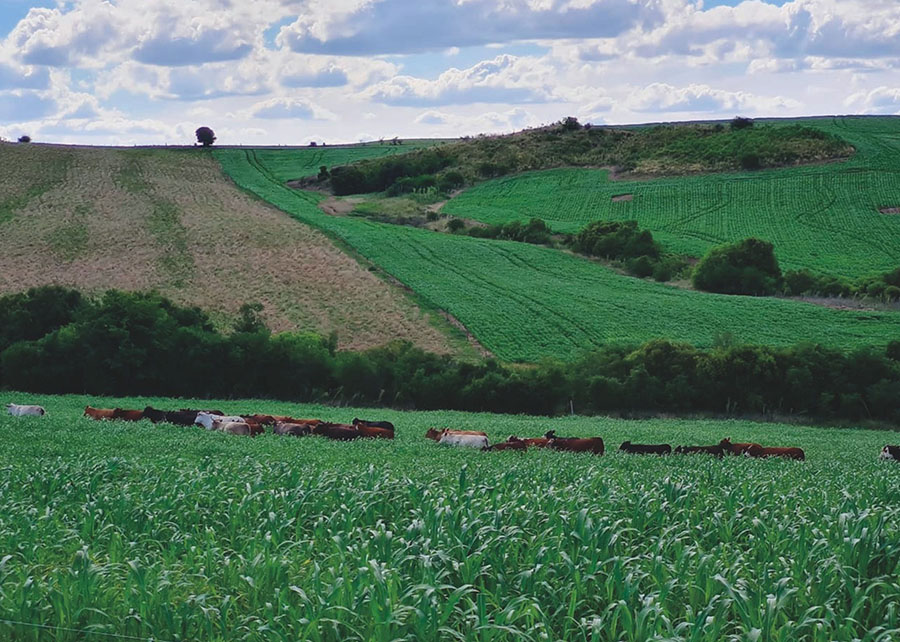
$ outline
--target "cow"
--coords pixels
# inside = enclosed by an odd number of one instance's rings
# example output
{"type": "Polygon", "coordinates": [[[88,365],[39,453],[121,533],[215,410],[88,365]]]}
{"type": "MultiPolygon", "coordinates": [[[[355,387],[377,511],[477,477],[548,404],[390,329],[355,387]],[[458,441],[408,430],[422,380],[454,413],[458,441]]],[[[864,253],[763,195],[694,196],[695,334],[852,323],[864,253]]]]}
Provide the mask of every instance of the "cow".
{"type": "Polygon", "coordinates": [[[312,434],[319,435],[334,440],[347,441],[354,440],[362,437],[362,434],[351,425],[321,422],[312,427],[312,434]]]}
{"type": "Polygon", "coordinates": [[[253,436],[254,434],[253,429],[250,424],[242,421],[229,421],[227,417],[222,420],[217,419],[213,421],[211,430],[219,431],[235,435],[253,436]]]}
{"type": "Polygon", "coordinates": [[[355,417],[352,421],[352,425],[356,426],[360,425],[360,424],[392,431],[392,433],[395,429],[394,426],[391,422],[383,421],[375,421],[363,420],[355,417]]]}
{"type": "Polygon", "coordinates": [[[450,446],[477,448],[482,450],[488,447],[489,443],[486,435],[482,434],[472,434],[466,431],[453,431],[445,429],[438,440],[438,444],[450,446]]]}
{"type": "Polygon", "coordinates": [[[367,423],[358,423],[353,425],[363,438],[368,438],[385,439],[394,440],[394,432],[395,431],[375,426],[367,423]]]}
{"type": "Polygon", "coordinates": [[[165,414],[165,421],[168,423],[180,426],[194,426],[199,411],[191,410],[179,410],[177,411],[167,411],[165,414]]]}
{"type": "Polygon", "coordinates": [[[751,457],[757,458],[780,457],[792,459],[801,461],[805,460],[805,453],[801,448],[795,447],[759,447],[753,446],[747,450],[747,454],[751,457]]]}
{"type": "Polygon", "coordinates": [[[113,419],[128,421],[139,421],[143,419],[143,411],[139,410],[134,410],[115,408],[113,412],[113,419]]]}
{"type": "Polygon", "coordinates": [[[887,460],[891,460],[900,461],[900,446],[885,445],[880,454],[880,459],[887,460]]]}
{"type": "Polygon", "coordinates": [[[88,405],[85,407],[84,416],[95,420],[114,419],[115,417],[115,409],[109,409],[95,408],[88,405]]]}
{"type": "Polygon", "coordinates": [[[651,445],[632,444],[630,441],[626,441],[621,444],[619,451],[631,454],[641,454],[670,455],[672,451],[671,446],[667,444],[651,445]]]}
{"type": "Polygon", "coordinates": [[[675,452],[677,454],[709,454],[721,459],[725,452],[722,446],[718,445],[713,446],[680,446],[676,447],[675,452]]]}
{"type": "Polygon", "coordinates": [[[724,452],[734,455],[740,455],[749,454],[749,450],[753,448],[758,449],[762,448],[762,445],[750,442],[744,443],[732,443],[730,438],[724,438],[718,445],[722,448],[724,452]]]}
{"type": "Polygon", "coordinates": [[[260,414],[252,414],[250,415],[241,415],[245,420],[250,423],[256,423],[262,425],[275,425],[276,421],[274,417],[270,415],[260,414]]]}
{"type": "Polygon", "coordinates": [[[603,441],[601,437],[583,438],[563,438],[556,436],[555,431],[549,431],[545,436],[548,440],[548,448],[559,451],[582,452],[589,452],[598,455],[603,455],[605,450],[603,441]]]}
{"type": "Polygon", "coordinates": [[[460,430],[431,428],[425,434],[426,438],[438,441],[447,433],[462,435],[487,436],[486,432],[478,431],[460,430]]]}
{"type": "Polygon", "coordinates": [[[295,437],[305,436],[310,434],[313,426],[310,424],[302,423],[276,422],[273,429],[273,434],[285,436],[297,436],[295,437]]]}
{"type": "Polygon", "coordinates": [[[151,421],[151,422],[156,423],[165,422],[167,413],[164,411],[155,409],[150,406],[146,406],[143,412],[143,416],[151,421]]]}
{"type": "Polygon", "coordinates": [[[10,403],[6,405],[8,414],[12,416],[43,416],[47,413],[43,407],[36,405],[20,405],[18,404],[10,403]]]}
{"type": "Polygon", "coordinates": [[[542,448],[547,447],[549,441],[546,437],[536,438],[527,438],[521,439],[516,436],[510,436],[507,441],[509,442],[518,441],[522,442],[528,447],[537,447],[542,448]]]}
{"type": "Polygon", "coordinates": [[[510,450],[522,452],[527,450],[528,446],[524,440],[519,439],[516,437],[510,437],[507,441],[495,444],[484,448],[483,450],[490,451],[501,451],[510,450]]]}
{"type": "Polygon", "coordinates": [[[244,418],[240,416],[228,416],[215,414],[203,411],[199,411],[195,417],[194,424],[203,426],[208,430],[214,430],[213,425],[214,421],[244,423],[244,418]]]}

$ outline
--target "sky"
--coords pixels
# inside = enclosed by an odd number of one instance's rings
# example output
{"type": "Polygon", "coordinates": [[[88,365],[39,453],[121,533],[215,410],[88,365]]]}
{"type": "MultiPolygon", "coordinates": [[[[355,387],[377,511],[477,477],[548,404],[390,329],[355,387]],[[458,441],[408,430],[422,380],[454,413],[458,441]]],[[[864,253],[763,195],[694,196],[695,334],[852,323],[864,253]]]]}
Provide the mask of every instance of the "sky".
{"type": "Polygon", "coordinates": [[[352,142],[393,137],[443,137],[508,132],[576,116],[582,123],[619,124],[698,119],[849,114],[900,114],[900,0],[0,0],[0,137],[12,140],[26,133],[36,141],[106,145],[192,144],[197,126],[213,127],[221,144],[263,145],[352,142]]]}

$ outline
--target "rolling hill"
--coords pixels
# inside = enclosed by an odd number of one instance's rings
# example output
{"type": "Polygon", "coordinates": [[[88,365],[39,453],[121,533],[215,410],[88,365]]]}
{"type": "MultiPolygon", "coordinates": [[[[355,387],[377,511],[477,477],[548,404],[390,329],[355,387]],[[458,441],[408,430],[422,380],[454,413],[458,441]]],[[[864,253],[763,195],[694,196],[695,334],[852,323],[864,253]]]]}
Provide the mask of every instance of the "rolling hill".
{"type": "MultiPolygon", "coordinates": [[[[62,284],[93,293],[110,288],[129,290],[157,290],[178,303],[198,306],[209,312],[218,324],[227,325],[243,302],[262,302],[265,320],[273,330],[303,330],[327,334],[336,330],[341,348],[368,348],[401,336],[424,348],[438,352],[454,351],[465,342],[439,315],[422,312],[400,289],[380,279],[318,232],[293,220],[277,210],[233,187],[210,154],[200,150],[117,149],[1,144],[0,149],[0,279],[0,293],[10,293],[45,284],[62,284]]],[[[374,148],[372,153],[389,153],[391,147],[374,148]]]]}

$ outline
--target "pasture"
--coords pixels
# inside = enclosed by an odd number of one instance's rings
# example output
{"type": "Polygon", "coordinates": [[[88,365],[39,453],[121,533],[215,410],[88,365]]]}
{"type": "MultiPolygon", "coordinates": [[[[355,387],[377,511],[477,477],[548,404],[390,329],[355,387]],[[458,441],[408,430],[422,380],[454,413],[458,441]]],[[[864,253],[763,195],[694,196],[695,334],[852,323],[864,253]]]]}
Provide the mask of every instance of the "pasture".
{"type": "Polygon", "coordinates": [[[0,524],[0,636],[20,640],[104,640],[109,633],[161,640],[693,640],[892,640],[900,633],[898,564],[900,549],[900,464],[876,460],[883,444],[900,442],[900,434],[732,421],[666,420],[633,421],[578,417],[554,419],[442,412],[406,412],[306,406],[275,402],[57,397],[2,393],[0,402],[41,403],[48,416],[21,418],[0,415],[0,498],[5,508],[0,524]],[[227,413],[261,411],[344,421],[356,416],[396,423],[396,441],[330,442],[320,438],[241,437],[161,424],[98,422],[80,417],[86,405],[175,408],[215,406],[227,413]],[[493,442],[514,434],[533,437],[553,428],[559,435],[604,436],[608,453],[601,457],[541,451],[494,453],[440,447],[422,435],[434,425],[486,430],[493,442]],[[806,462],[699,456],[642,457],[616,453],[619,443],[711,444],[725,437],[805,448],[806,462]]]}
{"type": "Polygon", "coordinates": [[[494,224],[540,217],[556,231],[575,232],[592,220],[637,220],[642,228],[649,229],[668,251],[701,257],[713,246],[752,237],[772,241],[783,269],[806,269],[835,276],[862,277],[890,271],[900,266],[900,217],[880,212],[900,205],[900,118],[877,118],[804,119],[803,123],[837,135],[852,143],[858,152],[848,161],[756,172],[693,175],[649,180],[611,180],[608,169],[557,169],[514,176],[479,184],[446,203],[442,212],[494,224]]]}
{"type": "MultiPolygon", "coordinates": [[[[424,308],[445,310],[459,320],[485,348],[501,359],[511,361],[536,361],[545,356],[570,358],[586,349],[609,343],[637,343],[660,337],[710,347],[719,333],[731,332],[738,342],[778,345],[809,341],[845,348],[867,345],[885,345],[900,334],[900,312],[835,310],[791,300],[706,294],[619,275],[608,268],[561,251],[519,243],[460,237],[419,229],[324,214],[317,206],[323,195],[288,188],[253,150],[219,150],[215,152],[225,171],[240,186],[284,210],[302,222],[320,228],[410,288],[424,308]]],[[[288,175],[284,160],[290,153],[298,156],[297,167],[306,166],[301,157],[311,151],[281,151],[280,176],[288,175]]]]}

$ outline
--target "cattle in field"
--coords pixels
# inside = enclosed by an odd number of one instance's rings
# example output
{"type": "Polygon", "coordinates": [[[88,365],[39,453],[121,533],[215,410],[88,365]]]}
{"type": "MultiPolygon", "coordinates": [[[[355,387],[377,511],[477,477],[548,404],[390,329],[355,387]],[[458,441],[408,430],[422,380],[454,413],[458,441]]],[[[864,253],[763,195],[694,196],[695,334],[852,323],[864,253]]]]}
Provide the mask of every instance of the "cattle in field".
{"type": "Polygon", "coordinates": [[[439,445],[484,449],[488,447],[489,443],[486,435],[472,434],[462,431],[458,431],[444,430],[443,433],[437,441],[439,445]]]}
{"type": "Polygon", "coordinates": [[[747,454],[751,457],[758,458],[779,457],[803,461],[805,458],[805,453],[801,448],[795,447],[754,447],[747,449],[747,454]]]}
{"type": "Polygon", "coordinates": [[[168,423],[180,426],[190,426],[195,425],[195,422],[198,412],[193,410],[180,410],[176,411],[168,411],[165,413],[166,419],[164,420],[168,423]]]}
{"type": "Polygon", "coordinates": [[[718,445],[722,448],[724,452],[734,455],[740,455],[749,454],[750,449],[759,449],[763,447],[759,444],[750,442],[742,443],[732,443],[730,438],[724,438],[718,445]]]}
{"type": "Polygon", "coordinates": [[[140,421],[143,417],[143,411],[139,410],[134,410],[115,408],[113,414],[113,419],[128,421],[140,421]]]}
{"type": "Polygon", "coordinates": [[[536,447],[543,448],[548,446],[549,439],[545,437],[537,438],[521,438],[521,439],[516,436],[510,436],[507,441],[510,442],[515,441],[519,441],[523,443],[528,447],[536,447]]]}
{"type": "Polygon", "coordinates": [[[297,437],[309,435],[311,432],[312,427],[310,424],[300,423],[276,422],[273,429],[273,434],[283,436],[295,436],[297,437]]]}
{"type": "Polygon", "coordinates": [[[881,459],[888,460],[900,461],[900,446],[885,445],[881,452],[880,457],[881,459]]]}
{"type": "Polygon", "coordinates": [[[353,424],[357,431],[365,438],[385,439],[394,440],[394,431],[387,429],[361,423],[353,424]]]}
{"type": "Polygon", "coordinates": [[[12,416],[43,416],[47,413],[43,407],[36,405],[23,405],[11,403],[6,405],[8,414],[12,416]]]}
{"type": "Polygon", "coordinates": [[[335,440],[346,441],[354,440],[362,437],[362,434],[351,425],[320,422],[313,427],[312,434],[323,436],[329,439],[335,440]]]}
{"type": "Polygon", "coordinates": [[[583,438],[564,438],[556,436],[555,431],[549,431],[545,436],[548,440],[548,448],[559,451],[580,452],[589,452],[598,455],[602,455],[605,450],[604,443],[601,437],[583,438]]]}
{"type": "Polygon", "coordinates": [[[209,413],[211,412],[200,411],[198,412],[194,421],[195,424],[203,426],[208,430],[213,430],[213,423],[216,421],[238,423],[244,423],[244,418],[240,416],[227,416],[209,413]]]}
{"type": "Polygon", "coordinates": [[[719,445],[715,445],[711,446],[679,446],[673,451],[677,454],[709,454],[719,458],[723,457],[725,452],[723,448],[719,445]]]}
{"type": "Polygon", "coordinates": [[[115,409],[105,409],[88,406],[85,407],[84,416],[96,420],[101,420],[106,419],[110,420],[114,419],[115,409]]]}
{"type": "Polygon", "coordinates": [[[392,433],[395,429],[394,426],[391,422],[383,421],[375,421],[363,420],[355,417],[352,421],[352,425],[359,427],[359,425],[365,425],[370,427],[379,428],[392,431],[392,433]]]}
{"type": "Polygon", "coordinates": [[[444,428],[441,429],[437,428],[429,428],[425,435],[429,439],[436,441],[440,441],[443,436],[448,433],[458,435],[488,436],[484,431],[457,430],[444,428]]]}
{"type": "Polygon", "coordinates": [[[144,417],[155,423],[165,422],[167,413],[164,411],[155,409],[150,406],[146,406],[142,412],[144,417]]]}
{"type": "Polygon", "coordinates": [[[250,436],[254,434],[251,425],[243,421],[229,421],[227,417],[223,420],[213,420],[211,430],[221,431],[229,434],[238,435],[250,436]]]}
{"type": "Polygon", "coordinates": [[[624,441],[620,447],[620,451],[630,454],[640,454],[667,455],[671,454],[672,450],[671,446],[667,444],[651,445],[633,444],[629,441],[624,441]]]}
{"type": "Polygon", "coordinates": [[[524,452],[528,447],[525,441],[511,436],[506,442],[499,443],[486,447],[485,450],[490,451],[501,451],[510,450],[524,452]]]}
{"type": "Polygon", "coordinates": [[[272,415],[258,414],[252,414],[250,415],[241,415],[245,420],[250,423],[254,423],[262,425],[273,425],[276,423],[276,419],[272,415]]]}

